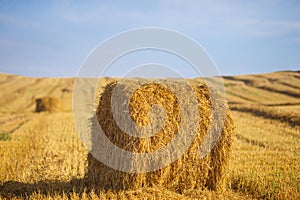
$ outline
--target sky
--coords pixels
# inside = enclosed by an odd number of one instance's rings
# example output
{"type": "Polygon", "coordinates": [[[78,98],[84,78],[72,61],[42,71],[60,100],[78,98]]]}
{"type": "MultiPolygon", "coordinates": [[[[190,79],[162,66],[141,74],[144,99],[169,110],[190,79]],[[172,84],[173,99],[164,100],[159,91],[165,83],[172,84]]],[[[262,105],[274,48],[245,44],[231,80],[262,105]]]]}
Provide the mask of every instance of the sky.
{"type": "MultiPolygon", "coordinates": [[[[261,0],[257,1],[229,0],[204,1],[194,0],[153,0],[79,1],[26,1],[0,0],[0,72],[35,77],[68,77],[77,75],[81,65],[93,49],[102,42],[114,35],[127,30],[146,27],[155,27],[171,29],[184,34],[193,39],[203,47],[216,65],[221,75],[231,75],[261,73],[286,70],[300,70],[300,1],[294,0],[261,0]]],[[[118,75],[118,69],[122,65],[132,65],[152,62],[160,62],[172,59],[174,60],[168,64],[177,63],[176,69],[183,72],[187,76],[196,76],[184,63],[173,57],[162,52],[138,52],[119,62],[120,66],[111,69],[109,75],[118,75]]]]}

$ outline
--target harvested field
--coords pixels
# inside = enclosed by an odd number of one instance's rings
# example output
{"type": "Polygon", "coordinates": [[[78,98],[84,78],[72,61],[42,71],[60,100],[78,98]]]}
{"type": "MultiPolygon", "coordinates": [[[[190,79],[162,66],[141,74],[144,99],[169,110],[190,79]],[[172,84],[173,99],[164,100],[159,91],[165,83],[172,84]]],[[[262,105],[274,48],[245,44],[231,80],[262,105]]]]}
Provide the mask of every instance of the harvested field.
{"type": "MultiPolygon", "coordinates": [[[[228,168],[228,178],[223,191],[216,191],[205,188],[195,188],[178,190],[171,187],[165,188],[162,182],[160,186],[151,185],[141,188],[110,190],[91,184],[86,175],[88,171],[88,152],[80,140],[75,128],[71,111],[73,79],[30,78],[4,74],[0,75],[0,87],[1,91],[0,106],[0,176],[0,199],[100,199],[224,199],[300,199],[300,132],[299,119],[300,101],[299,96],[300,72],[277,72],[276,73],[230,77],[224,77],[224,83],[226,88],[228,104],[232,111],[232,116],[236,126],[236,138],[232,148],[232,154],[228,168]],[[44,96],[51,96],[61,99],[65,106],[64,112],[54,113],[47,112],[35,113],[35,99],[44,96]],[[256,84],[248,84],[247,79],[255,79],[256,84]],[[69,92],[62,92],[66,87],[69,92]],[[288,91],[288,94],[280,91],[288,91]]],[[[105,79],[105,84],[111,83],[112,79],[105,79]]],[[[134,119],[142,119],[140,115],[134,119]]],[[[168,177],[165,184],[170,183],[168,177]]],[[[148,123],[144,120],[140,123],[148,123]]]]}

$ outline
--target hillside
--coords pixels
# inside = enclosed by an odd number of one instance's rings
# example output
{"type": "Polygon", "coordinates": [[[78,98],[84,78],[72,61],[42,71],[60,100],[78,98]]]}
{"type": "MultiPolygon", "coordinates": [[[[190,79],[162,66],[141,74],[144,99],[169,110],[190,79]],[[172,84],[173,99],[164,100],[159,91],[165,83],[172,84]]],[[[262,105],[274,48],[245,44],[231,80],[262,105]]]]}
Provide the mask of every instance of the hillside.
{"type": "Polygon", "coordinates": [[[223,77],[226,90],[226,96],[236,124],[237,132],[229,175],[228,190],[222,193],[217,193],[205,190],[201,191],[188,191],[183,194],[178,194],[171,191],[164,191],[159,188],[147,188],[135,191],[99,191],[93,188],[85,188],[84,174],[86,169],[86,159],[87,151],[80,141],[75,129],[72,114],[72,94],[74,78],[30,78],[5,74],[0,74],[0,192],[0,198],[17,198],[28,197],[37,199],[46,197],[55,199],[60,198],[92,198],[96,199],[100,197],[113,198],[150,198],[165,199],[169,198],[178,199],[190,198],[227,199],[259,199],[263,198],[274,199],[300,199],[300,72],[287,71],[266,74],[223,77]],[[64,112],[54,113],[35,113],[35,99],[43,96],[52,96],[63,101],[65,106],[64,112]]]}

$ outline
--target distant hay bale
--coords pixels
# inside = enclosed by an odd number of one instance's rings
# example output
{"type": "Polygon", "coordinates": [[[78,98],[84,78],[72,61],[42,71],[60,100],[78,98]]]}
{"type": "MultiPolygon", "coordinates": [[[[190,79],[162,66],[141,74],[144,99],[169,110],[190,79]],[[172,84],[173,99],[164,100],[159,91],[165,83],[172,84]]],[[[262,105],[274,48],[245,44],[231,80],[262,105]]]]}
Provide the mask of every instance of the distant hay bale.
{"type": "Polygon", "coordinates": [[[36,102],[36,107],[35,112],[42,112],[46,111],[51,112],[59,112],[64,110],[63,102],[59,99],[54,97],[40,97],[42,98],[38,98],[34,101],[36,102]]]}
{"type": "MultiPolygon", "coordinates": [[[[99,161],[90,153],[88,156],[88,164],[87,179],[89,183],[94,184],[106,189],[132,189],[156,186],[182,193],[186,191],[205,187],[214,190],[223,190],[226,182],[228,162],[229,162],[234,134],[234,124],[226,102],[216,94],[214,94],[214,101],[217,101],[218,108],[225,108],[225,121],[222,127],[220,135],[215,145],[208,155],[202,158],[199,155],[200,148],[211,122],[211,102],[210,91],[207,85],[198,81],[189,81],[196,94],[200,115],[200,119],[195,137],[192,142],[187,151],[182,154],[177,160],[170,165],[152,172],[138,173],[129,173],[116,170],[109,167],[99,161]]],[[[146,153],[155,151],[167,145],[178,132],[181,118],[180,114],[181,110],[176,96],[168,89],[158,84],[145,82],[145,84],[136,89],[130,98],[130,115],[132,119],[137,125],[144,126],[150,123],[149,112],[152,105],[159,104],[164,108],[166,113],[166,121],[162,129],[159,130],[156,135],[149,138],[141,138],[135,137],[124,132],[120,129],[115,121],[112,113],[111,102],[112,95],[117,82],[113,81],[106,85],[101,93],[96,113],[97,120],[105,134],[113,144],[125,150],[140,153],[146,153]]],[[[143,80],[141,79],[130,79],[122,83],[120,88],[127,88],[134,87],[143,80]]],[[[97,132],[92,131],[92,149],[96,149],[97,132]]],[[[178,92],[185,86],[177,79],[173,84],[178,92]]]]}
{"type": "Polygon", "coordinates": [[[61,89],[61,92],[64,93],[70,93],[71,91],[71,89],[65,88],[61,89]]]}
{"type": "Polygon", "coordinates": [[[260,87],[265,86],[270,84],[269,80],[265,78],[261,77],[249,77],[246,79],[242,79],[243,82],[247,85],[255,87],[260,87]]]}

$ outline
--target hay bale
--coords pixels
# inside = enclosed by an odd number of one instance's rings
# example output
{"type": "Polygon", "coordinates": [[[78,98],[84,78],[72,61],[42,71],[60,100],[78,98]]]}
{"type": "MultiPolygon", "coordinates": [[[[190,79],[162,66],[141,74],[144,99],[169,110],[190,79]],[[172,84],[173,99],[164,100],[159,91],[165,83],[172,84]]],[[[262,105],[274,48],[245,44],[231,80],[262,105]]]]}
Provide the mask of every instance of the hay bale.
{"type": "Polygon", "coordinates": [[[267,78],[255,76],[251,76],[247,77],[244,78],[243,76],[240,80],[242,81],[247,85],[254,87],[262,87],[268,85],[270,85],[270,81],[267,78]]]}
{"type": "Polygon", "coordinates": [[[45,97],[38,98],[34,101],[36,102],[36,107],[35,112],[46,112],[44,111],[53,112],[59,112],[64,110],[63,102],[59,99],[54,97],[47,97],[47,96],[45,97]]]}
{"type": "MultiPolygon", "coordinates": [[[[204,188],[204,187],[215,190],[220,190],[224,189],[226,179],[228,162],[229,160],[234,133],[234,126],[232,118],[226,102],[216,94],[214,94],[216,105],[220,108],[225,108],[226,114],[226,118],[219,138],[210,153],[204,157],[199,157],[199,152],[200,148],[211,122],[211,104],[209,90],[206,84],[202,83],[198,81],[191,81],[192,88],[194,89],[198,103],[198,110],[201,114],[197,127],[195,138],[186,152],[170,165],[158,170],[144,173],[129,173],[116,170],[109,167],[99,161],[90,153],[88,156],[88,163],[87,180],[92,184],[97,185],[105,189],[136,189],[136,188],[157,186],[181,193],[188,190],[204,188]]],[[[141,138],[135,137],[124,132],[120,129],[115,121],[112,113],[111,102],[112,95],[117,82],[111,82],[106,85],[101,93],[96,113],[96,118],[105,134],[113,144],[125,150],[140,153],[146,153],[155,151],[167,145],[178,132],[180,122],[182,119],[180,114],[181,110],[176,97],[170,90],[156,83],[150,83],[144,80],[131,79],[118,85],[123,89],[135,87],[143,81],[146,82],[136,90],[134,92],[130,98],[130,114],[133,121],[140,126],[144,126],[150,123],[149,113],[151,106],[158,104],[164,107],[166,119],[164,126],[153,136],[149,138],[141,138]]],[[[182,91],[183,84],[178,80],[166,80],[170,83],[179,91],[182,91]]],[[[97,149],[96,142],[98,137],[98,133],[92,130],[92,149],[97,149]]]]}

